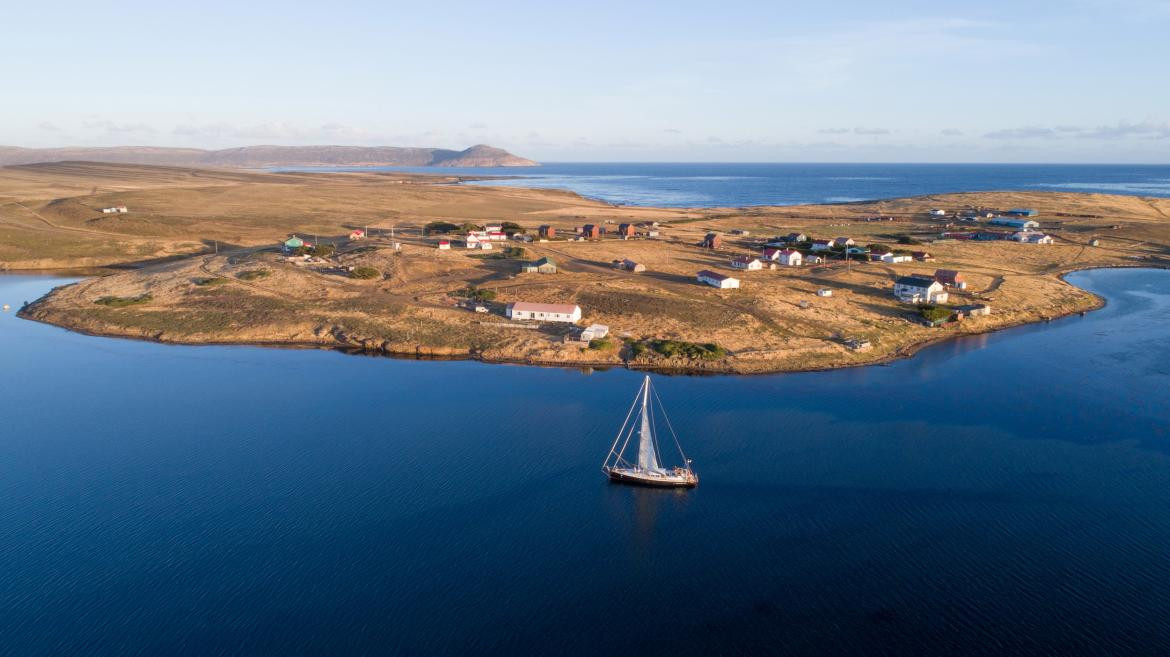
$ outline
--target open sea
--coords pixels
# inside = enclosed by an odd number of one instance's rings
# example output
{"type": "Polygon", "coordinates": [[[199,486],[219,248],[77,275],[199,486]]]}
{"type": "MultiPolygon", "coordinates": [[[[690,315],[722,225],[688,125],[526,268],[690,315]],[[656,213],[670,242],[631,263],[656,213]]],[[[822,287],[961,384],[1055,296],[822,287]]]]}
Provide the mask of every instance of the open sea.
{"type": "MultiPolygon", "coordinates": [[[[1113,269],[1074,273],[1068,281],[1104,295],[1109,305],[1088,315],[947,342],[891,365],[837,371],[751,377],[654,375],[655,385],[702,480],[692,492],[641,489],[609,484],[598,469],[641,379],[638,373],[356,357],[333,351],[176,346],[86,336],[0,314],[0,656],[433,655],[699,656],[724,655],[1168,655],[1170,645],[1170,270],[1113,269]]],[[[0,301],[14,307],[68,281],[43,276],[0,275],[0,301]]],[[[842,188],[886,196],[877,180],[842,188]]]]}
{"type": "Polygon", "coordinates": [[[667,207],[727,207],[846,202],[956,192],[1005,190],[1090,192],[1170,198],[1170,165],[946,164],[910,164],[772,163],[750,164],[716,163],[549,163],[541,167],[452,169],[387,167],[358,168],[348,167],[289,168],[280,170],[341,171],[385,170],[437,174],[519,176],[513,179],[471,182],[479,184],[570,189],[584,196],[619,204],[667,207]]]}

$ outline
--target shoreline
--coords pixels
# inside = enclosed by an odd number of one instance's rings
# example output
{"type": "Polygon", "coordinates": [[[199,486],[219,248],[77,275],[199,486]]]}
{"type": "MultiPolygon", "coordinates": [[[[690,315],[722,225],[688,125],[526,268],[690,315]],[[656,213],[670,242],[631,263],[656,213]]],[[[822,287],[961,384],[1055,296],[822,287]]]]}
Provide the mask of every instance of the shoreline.
{"type": "MultiPolygon", "coordinates": [[[[705,375],[750,376],[817,372],[886,365],[898,361],[912,358],[925,349],[958,339],[998,333],[1012,329],[1055,321],[1099,310],[1108,304],[1108,300],[1093,291],[1073,285],[1091,297],[1091,302],[1082,307],[1055,315],[1017,321],[999,326],[967,331],[944,328],[945,334],[914,343],[882,356],[861,362],[772,369],[739,369],[717,366],[719,361],[713,361],[713,367],[699,367],[681,364],[655,364],[651,361],[623,360],[619,362],[595,360],[563,361],[537,359],[484,357],[481,352],[416,345],[413,349],[370,349],[360,345],[330,344],[325,341],[239,341],[206,339],[188,340],[109,332],[65,325],[31,315],[27,311],[35,309],[48,293],[15,313],[19,318],[57,327],[71,332],[94,337],[125,339],[179,346],[203,346],[330,350],[350,355],[361,355],[412,360],[476,361],[491,365],[509,365],[577,369],[604,369],[621,368],[667,375],[705,375]]],[[[1066,277],[1073,273],[1112,269],[1170,270],[1170,267],[1154,265],[1109,265],[1069,269],[1056,275],[1067,284],[1066,277]]]]}

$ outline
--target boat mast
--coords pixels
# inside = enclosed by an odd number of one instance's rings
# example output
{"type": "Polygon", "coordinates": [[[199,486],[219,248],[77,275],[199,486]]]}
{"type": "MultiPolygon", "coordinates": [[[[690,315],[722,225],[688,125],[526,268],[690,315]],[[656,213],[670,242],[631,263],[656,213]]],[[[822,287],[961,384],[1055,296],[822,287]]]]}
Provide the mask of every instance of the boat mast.
{"type": "Polygon", "coordinates": [[[640,433],[638,451],[638,466],[643,470],[657,473],[662,472],[657,455],[657,449],[650,423],[648,408],[650,389],[650,377],[647,375],[644,381],[642,393],[640,425],[640,433]]]}

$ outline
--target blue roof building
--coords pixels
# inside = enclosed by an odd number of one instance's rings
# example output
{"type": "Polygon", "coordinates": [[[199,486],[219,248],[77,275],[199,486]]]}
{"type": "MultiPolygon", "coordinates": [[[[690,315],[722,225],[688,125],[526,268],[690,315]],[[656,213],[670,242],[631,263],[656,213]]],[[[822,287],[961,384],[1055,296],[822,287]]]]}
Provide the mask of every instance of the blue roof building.
{"type": "Polygon", "coordinates": [[[1007,211],[1003,214],[1010,216],[1021,217],[1033,217],[1038,216],[1038,210],[1027,208],[1015,208],[1007,211]]]}

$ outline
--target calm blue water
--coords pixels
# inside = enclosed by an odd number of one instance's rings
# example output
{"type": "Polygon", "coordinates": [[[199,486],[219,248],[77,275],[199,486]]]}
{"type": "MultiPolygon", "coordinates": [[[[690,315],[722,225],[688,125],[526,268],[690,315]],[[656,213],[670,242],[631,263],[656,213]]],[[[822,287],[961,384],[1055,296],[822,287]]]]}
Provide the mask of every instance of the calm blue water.
{"type": "MultiPolygon", "coordinates": [[[[328,351],[172,346],[82,336],[0,314],[0,655],[627,655],[918,654],[1055,655],[1170,654],[1170,271],[1113,270],[1075,274],[1070,280],[1105,294],[1109,307],[1089,315],[945,344],[890,366],[822,373],[753,377],[654,377],[703,482],[687,493],[610,486],[597,470],[640,379],[638,374],[358,357],[328,351]]],[[[0,303],[32,300],[56,282],[45,278],[0,276],[0,303]]]]}
{"type": "MultiPolygon", "coordinates": [[[[659,206],[706,207],[844,202],[954,192],[1001,190],[1091,192],[1162,197],[1170,197],[1170,165],[940,164],[837,164],[621,163],[551,163],[541,167],[453,169],[383,167],[376,170],[477,175],[523,176],[512,180],[483,181],[479,184],[569,189],[589,197],[622,204],[659,206]]],[[[299,168],[318,171],[369,170],[365,168],[299,168]]]]}

